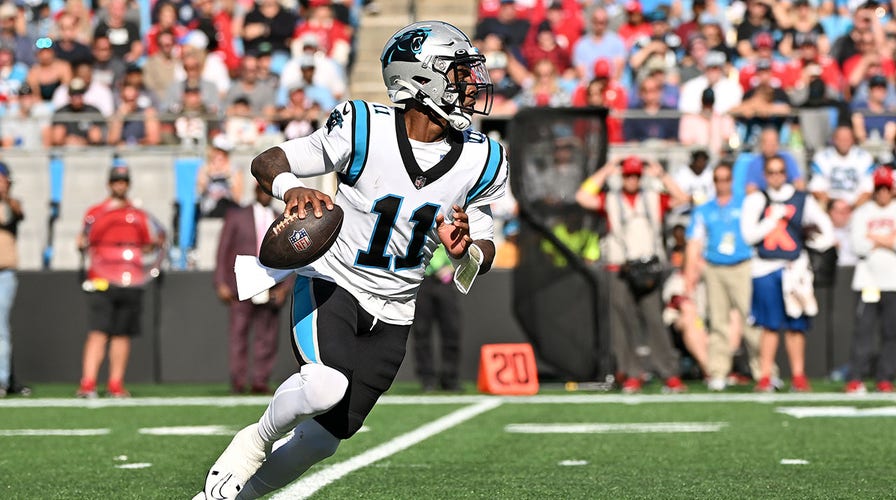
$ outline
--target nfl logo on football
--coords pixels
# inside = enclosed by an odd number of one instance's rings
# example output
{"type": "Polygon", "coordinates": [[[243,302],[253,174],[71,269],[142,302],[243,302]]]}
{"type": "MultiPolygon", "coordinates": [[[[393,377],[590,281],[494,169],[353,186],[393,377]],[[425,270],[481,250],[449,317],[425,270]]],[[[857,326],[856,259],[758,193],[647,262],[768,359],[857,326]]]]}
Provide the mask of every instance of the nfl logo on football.
{"type": "Polygon", "coordinates": [[[307,232],[303,227],[301,229],[293,231],[289,238],[289,242],[297,252],[301,252],[305,250],[311,246],[312,242],[307,232]]]}

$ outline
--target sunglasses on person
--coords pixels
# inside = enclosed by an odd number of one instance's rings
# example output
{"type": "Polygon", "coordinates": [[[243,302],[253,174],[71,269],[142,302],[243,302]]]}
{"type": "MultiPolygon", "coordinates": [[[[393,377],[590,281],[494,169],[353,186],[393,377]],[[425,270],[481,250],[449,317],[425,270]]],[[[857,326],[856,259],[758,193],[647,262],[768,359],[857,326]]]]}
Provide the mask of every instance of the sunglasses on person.
{"type": "Polygon", "coordinates": [[[783,175],[786,173],[785,169],[773,169],[771,170],[765,170],[765,174],[768,175],[783,175]]]}

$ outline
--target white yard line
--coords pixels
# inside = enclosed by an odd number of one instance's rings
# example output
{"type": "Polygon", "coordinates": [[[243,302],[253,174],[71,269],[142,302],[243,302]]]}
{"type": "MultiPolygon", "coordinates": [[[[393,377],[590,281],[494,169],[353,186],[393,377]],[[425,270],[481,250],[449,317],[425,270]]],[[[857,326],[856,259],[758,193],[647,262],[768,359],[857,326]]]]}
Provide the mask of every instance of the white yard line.
{"type": "Polygon", "coordinates": [[[107,428],[98,428],[94,429],[14,429],[0,430],[0,436],[5,437],[34,436],[94,436],[110,434],[111,430],[107,428]]]}
{"type": "Polygon", "coordinates": [[[684,433],[707,432],[717,432],[728,425],[726,422],[655,422],[651,423],[530,423],[510,424],[504,427],[505,432],[512,433],[535,434],[623,434],[646,433],[684,433]]]}
{"type": "Polygon", "coordinates": [[[428,438],[438,434],[501,405],[502,401],[496,398],[492,398],[458,410],[376,447],[347,460],[333,465],[299,480],[273,496],[271,500],[302,499],[308,498],[322,488],[352,472],[406,449],[428,438]]]}
{"type": "MultiPolygon", "coordinates": [[[[677,403],[770,403],[797,402],[801,403],[820,402],[896,402],[896,393],[869,393],[861,395],[838,393],[714,394],[705,394],[649,395],[596,394],[570,394],[498,397],[485,395],[440,396],[384,396],[378,401],[378,405],[466,405],[489,401],[499,401],[504,404],[624,404],[677,403]]],[[[66,408],[151,407],[170,406],[175,407],[198,406],[232,407],[243,406],[266,406],[270,401],[270,396],[224,396],[220,397],[138,397],[127,399],[99,399],[89,400],[73,398],[7,398],[0,400],[0,409],[11,408],[66,408]]]]}

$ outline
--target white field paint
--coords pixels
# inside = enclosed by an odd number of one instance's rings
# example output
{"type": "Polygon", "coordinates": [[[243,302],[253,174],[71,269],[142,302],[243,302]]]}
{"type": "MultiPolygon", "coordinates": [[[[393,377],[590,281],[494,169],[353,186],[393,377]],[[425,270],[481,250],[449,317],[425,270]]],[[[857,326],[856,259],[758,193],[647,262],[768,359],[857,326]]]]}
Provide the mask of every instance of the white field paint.
{"type": "Polygon", "coordinates": [[[137,463],[133,463],[116,465],[115,468],[122,469],[142,469],[151,467],[152,465],[151,463],[139,462],[137,463]]]}
{"type": "Polygon", "coordinates": [[[588,461],[584,460],[564,460],[559,462],[558,463],[559,466],[583,466],[588,464],[588,461]]]}
{"type": "Polygon", "coordinates": [[[106,435],[110,434],[111,430],[107,428],[99,428],[95,429],[10,429],[0,430],[0,437],[42,436],[93,436],[106,435]]]}
{"type": "Polygon", "coordinates": [[[139,434],[161,436],[217,436],[226,435],[233,436],[237,431],[228,426],[216,425],[206,425],[204,426],[186,426],[164,427],[141,428],[137,430],[139,434]]]}
{"type": "Polygon", "coordinates": [[[724,422],[662,422],[658,423],[616,423],[610,424],[588,423],[533,423],[511,424],[505,426],[504,431],[510,433],[535,434],[625,434],[648,433],[678,433],[717,432],[728,425],[724,422]]]}
{"type": "Polygon", "coordinates": [[[797,418],[839,417],[840,418],[885,417],[896,417],[896,406],[892,406],[872,408],[859,408],[847,406],[820,406],[818,407],[779,407],[775,409],[776,412],[788,415],[797,418]]]}
{"type": "Polygon", "coordinates": [[[410,447],[430,437],[436,435],[492,409],[496,408],[502,404],[501,399],[493,398],[458,410],[380,445],[347,460],[333,465],[300,479],[273,496],[271,500],[306,499],[324,487],[352,472],[367,466],[410,447]]]}
{"type": "MultiPolygon", "coordinates": [[[[883,402],[896,403],[896,393],[870,393],[863,395],[839,393],[821,393],[721,394],[707,393],[703,394],[679,394],[633,395],[611,394],[569,394],[522,396],[455,395],[451,396],[384,396],[378,400],[378,405],[447,405],[470,404],[496,400],[504,404],[589,404],[712,403],[800,403],[827,402],[831,403],[848,402],[883,402]]],[[[0,408],[84,408],[95,409],[111,407],[183,407],[198,406],[213,407],[266,406],[270,401],[270,396],[224,396],[220,397],[182,397],[164,398],[160,397],[119,399],[97,399],[93,400],[70,398],[5,398],[0,401],[0,408]]]]}
{"type": "Polygon", "coordinates": [[[781,459],[780,464],[783,465],[805,465],[809,464],[809,461],[802,459],[781,459]]]}

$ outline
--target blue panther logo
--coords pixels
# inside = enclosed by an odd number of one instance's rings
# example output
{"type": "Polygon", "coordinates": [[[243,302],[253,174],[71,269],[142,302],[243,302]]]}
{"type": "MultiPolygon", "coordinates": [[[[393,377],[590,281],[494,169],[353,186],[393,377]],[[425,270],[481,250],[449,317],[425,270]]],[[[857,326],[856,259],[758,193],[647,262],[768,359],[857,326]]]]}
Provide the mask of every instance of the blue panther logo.
{"type": "Polygon", "coordinates": [[[422,49],[423,44],[428,37],[431,31],[429,28],[418,28],[404,33],[396,37],[394,41],[384,54],[382,60],[383,68],[394,61],[415,62],[419,61],[417,55],[422,49]]]}

